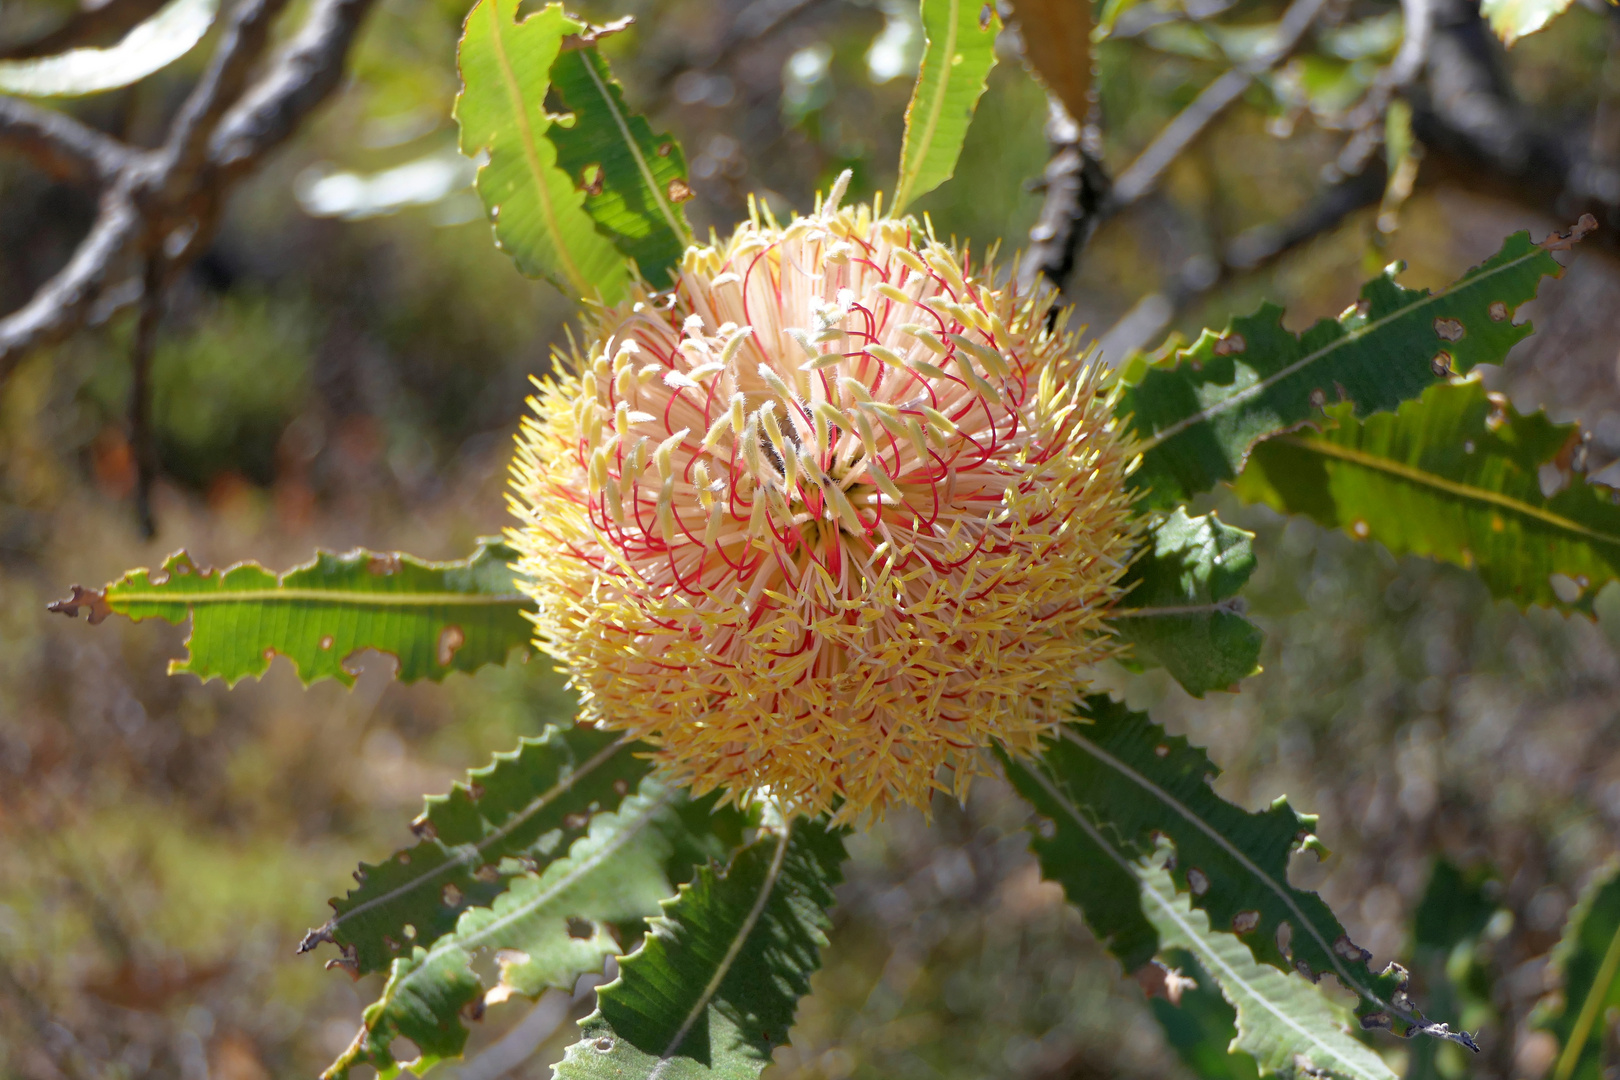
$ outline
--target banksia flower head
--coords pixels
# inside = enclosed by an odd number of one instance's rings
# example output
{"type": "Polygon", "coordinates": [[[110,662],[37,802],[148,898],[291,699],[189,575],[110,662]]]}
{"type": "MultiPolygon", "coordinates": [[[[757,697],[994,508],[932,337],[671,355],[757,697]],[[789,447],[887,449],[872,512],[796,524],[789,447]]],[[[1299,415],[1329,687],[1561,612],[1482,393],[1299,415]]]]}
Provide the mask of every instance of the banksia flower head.
{"type": "Polygon", "coordinates": [[[1100,625],[1114,601],[1133,537],[1125,480],[1133,454],[1096,367],[1083,360],[1072,336],[1047,330],[1050,295],[1022,296],[941,244],[918,238],[915,221],[878,218],[870,208],[838,209],[843,180],[816,213],[782,226],[756,216],[723,245],[688,249],[672,292],[646,291],[587,316],[586,340],[540,388],[513,467],[520,569],[537,604],[537,644],[564,663],[583,699],[583,719],[646,738],[678,779],[737,798],[761,790],[803,813],[837,808],[841,820],[901,803],[924,804],[935,787],[963,793],[993,740],[1022,753],[1066,714],[1084,666],[1114,652],[1100,625]]]}

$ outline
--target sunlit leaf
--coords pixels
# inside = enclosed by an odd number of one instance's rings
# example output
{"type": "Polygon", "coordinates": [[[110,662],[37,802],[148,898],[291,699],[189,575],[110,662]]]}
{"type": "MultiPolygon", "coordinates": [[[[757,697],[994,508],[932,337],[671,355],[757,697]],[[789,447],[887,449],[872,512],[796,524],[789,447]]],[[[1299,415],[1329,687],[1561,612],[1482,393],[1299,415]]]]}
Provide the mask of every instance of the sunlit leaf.
{"type": "Polygon", "coordinates": [[[614,924],[634,923],[654,913],[694,863],[726,856],[743,823],[735,810],[721,811],[719,830],[710,822],[713,799],[691,805],[682,793],[650,779],[615,812],[593,817],[588,833],[542,871],[520,874],[490,907],[466,909],[449,935],[396,961],[380,998],[367,1008],[355,1042],[323,1076],[329,1080],[342,1080],[356,1065],[372,1065],[384,1080],[405,1069],[420,1074],[441,1060],[460,1056],[469,1034],[465,1018],[515,995],[532,998],[549,988],[571,989],[580,975],[600,969],[607,957],[629,949],[635,942],[619,940],[614,924]],[[399,1036],[411,1041],[420,1055],[406,1063],[397,1061],[392,1046],[399,1036]],[[473,966],[477,956],[493,956],[498,974],[490,986],[473,966]]]}
{"type": "Polygon", "coordinates": [[[1511,46],[1521,37],[1539,31],[1570,7],[1572,0],[1481,0],[1480,10],[1492,29],[1505,45],[1511,46]]]}
{"type": "Polygon", "coordinates": [[[1167,509],[1238,474],[1256,441],[1320,416],[1325,405],[1349,401],[1358,416],[1393,409],[1451,373],[1465,373],[1481,363],[1498,363],[1532,328],[1512,321],[1517,306],[1534,297],[1541,277],[1563,272],[1547,249],[1520,233],[1508,239],[1500,252],[1439,293],[1408,289],[1394,282],[1395,267],[1363,287],[1360,301],[1335,320],[1322,320],[1298,336],[1282,326],[1282,309],[1268,304],[1254,315],[1235,319],[1223,335],[1206,330],[1194,345],[1177,353],[1165,366],[1139,365],[1124,374],[1128,385],[1119,408],[1143,441],[1144,463],[1130,480],[1147,505],[1167,509]]]}
{"type": "Polygon", "coordinates": [[[1148,1004],[1173,1050],[1200,1080],[1257,1080],[1260,1073],[1253,1057],[1231,1045],[1237,1034],[1237,1012],[1221,993],[1220,983],[1204,969],[1194,953],[1182,948],[1168,948],[1161,955],[1161,963],[1176,976],[1177,1000],[1172,1002],[1167,995],[1150,997],[1148,1004]]]}
{"type": "Polygon", "coordinates": [[[461,130],[461,150],[469,159],[487,152],[488,162],[478,171],[477,189],[491,217],[497,242],[527,275],[545,277],[572,295],[617,301],[629,281],[627,266],[611,242],[598,232],[584,205],[585,195],[557,164],[557,149],[546,135],[553,121],[543,105],[551,85],[551,70],[566,37],[586,29],[555,2],[517,23],[518,0],[480,0],[468,15],[458,55],[464,85],[454,107],[461,130]]]}
{"type": "Polygon", "coordinates": [[[524,740],[515,752],[497,755],[490,766],[470,772],[466,783],[457,783],[447,795],[428,797],[425,812],[411,825],[420,842],[378,865],[361,864],[358,887],[333,902],[334,918],[305,937],[300,953],[331,940],[343,950],[347,964],[356,975],[381,970],[416,947],[427,947],[452,930],[466,908],[491,904],[516,875],[544,868],[584,832],[594,813],[613,811],[650,770],[646,746],[620,735],[586,727],[550,728],[538,738],[524,740]]]}
{"type": "Polygon", "coordinates": [[[314,561],[279,575],[251,561],[220,570],[198,566],[184,550],[170,557],[158,571],[135,569],[100,592],[74,587],[73,597],[50,606],[71,616],[88,607],[92,624],[114,613],[138,621],[154,617],[176,624],[192,619],[188,657],[171,661],[168,672],[193,674],[206,681],[217,676],[232,685],[243,677],[263,675],[277,654],[289,658],[305,684],[329,677],[351,686],[356,676],[346,664],[361,650],[377,650],[396,658],[400,680],[440,679],[452,671],[471,672],[484,665],[504,663],[515,649],[529,650],[533,629],[525,614],[532,605],[518,589],[510,565],[517,555],[503,541],[485,538],[467,560],[433,563],[409,556],[358,549],[345,554],[318,552],[314,561]]]}
{"type": "Polygon", "coordinates": [[[1001,25],[994,4],[971,0],[922,0],[922,20],[927,42],[913,95],[908,106],[894,206],[897,213],[953,175],[972,116],[995,61],[995,40],[1001,25]]]}
{"type": "Polygon", "coordinates": [[[1356,420],[1348,405],[1329,407],[1322,432],[1305,430],[1261,443],[1235,486],[1240,496],[1381,542],[1394,553],[1422,555],[1474,569],[1497,596],[1525,606],[1534,604],[1590,612],[1597,592],[1620,575],[1620,510],[1612,488],[1588,483],[1574,465],[1581,434],[1575,425],[1555,425],[1542,412],[1523,416],[1473,378],[1439,385],[1393,412],[1356,420]],[[1543,494],[1544,475],[1562,487],[1550,497],[1543,494]]]}
{"type": "Polygon", "coordinates": [[[571,122],[553,122],[546,135],[556,147],[558,164],[585,192],[584,209],[621,253],[634,259],[643,278],[656,287],[664,287],[692,236],[680,203],[691,197],[683,152],[673,137],[655,135],[644,117],[627,109],[622,90],[596,46],[563,50],[552,67],[553,86],[571,113],[571,122]]]}
{"type": "Polygon", "coordinates": [[[828,829],[822,822],[800,818],[790,824],[762,830],[758,840],[738,853],[724,873],[705,867],[651,922],[644,948],[621,961],[619,979],[598,989],[598,1010],[581,1022],[582,1035],[555,1069],[557,1080],[598,1080],[722,1078],[740,1080],[755,1077],[770,1063],[772,1050],[786,1043],[799,999],[808,993],[810,975],[819,967],[844,851],[844,829],[828,829]]]}
{"type": "Polygon", "coordinates": [[[1404,976],[1395,969],[1372,972],[1369,953],[1352,943],[1342,924],[1316,893],[1296,888],[1287,881],[1288,860],[1296,850],[1319,849],[1312,816],[1299,814],[1281,797],[1263,812],[1252,813],[1219,798],[1210,783],[1218,771],[1204,752],[1108,697],[1094,696],[1083,701],[1077,721],[1064,726],[1036,760],[1003,759],[1010,779],[1040,813],[1034,845],[1045,873],[1061,884],[1098,935],[1130,971],[1145,963],[1164,943],[1153,899],[1134,896],[1140,877],[1133,867],[1154,854],[1162,837],[1175,847],[1173,881],[1213,926],[1236,933],[1255,962],[1316,980],[1329,973],[1358,998],[1357,1013],[1364,1028],[1388,1027],[1404,1035],[1427,1034],[1473,1045],[1467,1036],[1428,1022],[1404,996],[1404,976]]]}
{"type": "Polygon", "coordinates": [[[1243,941],[1231,933],[1212,931],[1207,914],[1190,906],[1187,895],[1179,894],[1170,873],[1155,865],[1141,869],[1143,905],[1166,947],[1187,950],[1214,979],[1223,997],[1236,1011],[1236,1029],[1227,1060],[1252,1075],[1256,1064],[1261,1075],[1301,1076],[1300,1059],[1309,1062],[1315,1073],[1352,1080],[1395,1080],[1396,1075],[1376,1053],[1349,1034],[1346,1011],[1335,1006],[1319,989],[1301,977],[1256,963],[1243,941]]]}
{"type": "Polygon", "coordinates": [[[1114,634],[1133,646],[1136,656],[1162,664],[1192,696],[1201,697],[1210,690],[1233,688],[1239,680],[1255,672],[1264,634],[1244,616],[1236,597],[1255,567],[1251,544],[1253,534],[1225,525],[1213,514],[1190,519],[1180,507],[1153,528],[1147,551],[1136,559],[1123,582],[1130,589],[1121,611],[1111,624],[1114,634]]]}
{"type": "Polygon", "coordinates": [[[27,59],[0,61],[0,92],[26,96],[79,96],[111,90],[137,82],[181,58],[201,40],[212,24],[218,9],[218,0],[173,0],[127,33],[117,44],[104,48],[76,48],[58,55],[27,59]]]}

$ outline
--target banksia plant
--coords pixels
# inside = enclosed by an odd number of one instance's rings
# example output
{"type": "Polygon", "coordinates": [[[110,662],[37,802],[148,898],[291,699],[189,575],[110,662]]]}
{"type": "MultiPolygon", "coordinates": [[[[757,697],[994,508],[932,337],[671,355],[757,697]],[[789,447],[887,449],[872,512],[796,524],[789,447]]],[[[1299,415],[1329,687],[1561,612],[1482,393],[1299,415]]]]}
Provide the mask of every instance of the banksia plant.
{"type": "MultiPolygon", "coordinates": [[[[1280,799],[1254,812],[1221,799],[1205,752],[1087,684],[1103,661],[1162,669],[1192,697],[1233,689],[1257,672],[1263,636],[1239,595],[1256,565],[1249,534],[1192,505],[1225,483],[1237,497],[1478,571],[1497,597],[1591,614],[1596,591],[1620,577],[1620,514],[1607,489],[1575,480],[1579,433],[1490,399],[1470,369],[1501,360],[1530,330],[1513,315],[1592,221],[1536,244],[1524,233],[1442,292],[1407,290],[1387,270],[1340,316],[1293,334],[1273,307],[1107,371],[1054,307],[1057,295],[938,239],[904,210],[950,174],[994,56],[997,6],[921,0],[926,44],[898,169],[896,213],[841,204],[848,173],[806,217],[755,211],[723,241],[695,245],[680,204],[690,193],[680,148],[629,110],[589,27],[551,3],[518,22],[516,0],[476,0],[461,43],[457,120],[498,240],[525,272],[546,275],[582,301],[583,323],[531,400],[512,469],[515,526],[459,561],[433,564],[392,552],[327,553],[284,575],[247,563],[216,574],[181,553],[97,591],[78,588],[56,610],[192,621],[191,654],[170,669],[235,681],[285,656],[305,679],[354,679],[350,658],[370,648],[398,658],[400,679],[439,678],[543,650],[579,693],[578,722],[549,726],[425,807],[410,847],[361,871],[300,951],[335,944],[337,967],[389,978],[329,1080],[367,1064],[384,1080],[463,1054],[470,1022],[620,961],[555,1074],[561,1080],[759,1075],[784,1043],[825,941],[848,832],[890,810],[966,794],[976,775],[996,770],[1028,804],[1032,852],[1126,973],[1169,994],[1190,983],[1160,966],[1193,954],[1236,1006],[1236,1027],[1208,1026],[1198,1062],[1245,1050],[1264,1073],[1393,1080],[1393,1071],[1312,985],[1326,974],[1355,996],[1360,1027],[1476,1044],[1418,1010],[1399,964],[1375,965],[1319,896],[1288,881],[1292,856],[1321,849],[1313,818],[1280,799]],[[1568,483],[1550,496],[1541,481],[1550,469],[1568,483]]],[[[1585,1060],[1588,1024],[1570,1023],[1561,1061],[1585,1060]]]]}
{"type": "Polygon", "coordinates": [[[1073,335],[1050,327],[1051,291],[1025,293],[921,232],[915,220],[884,218],[868,207],[839,209],[837,191],[816,213],[781,226],[754,218],[722,244],[687,250],[669,293],[638,287],[622,303],[590,311],[584,338],[540,387],[514,469],[521,575],[537,606],[538,645],[565,664],[590,722],[643,737],[694,791],[768,792],[791,808],[848,817],[898,804],[923,805],[936,786],[963,793],[992,742],[1023,753],[1067,714],[1087,666],[1114,651],[1104,627],[1135,539],[1126,482],[1133,451],[1099,372],[1073,335]]]}

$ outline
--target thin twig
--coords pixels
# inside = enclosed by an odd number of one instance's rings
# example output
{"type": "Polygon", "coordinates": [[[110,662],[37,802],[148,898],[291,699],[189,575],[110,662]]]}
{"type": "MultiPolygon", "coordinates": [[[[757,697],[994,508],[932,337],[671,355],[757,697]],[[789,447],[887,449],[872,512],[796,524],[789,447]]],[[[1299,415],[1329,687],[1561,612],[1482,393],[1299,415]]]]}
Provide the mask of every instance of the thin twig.
{"type": "Polygon", "coordinates": [[[1046,134],[1052,152],[1041,181],[1046,193],[1039,218],[1029,232],[1030,244],[1020,267],[1020,285],[1027,289],[1042,275],[1061,290],[1074,271],[1079,255],[1102,219],[1109,199],[1110,181],[1099,160],[1086,151],[1084,131],[1057,98],[1049,95],[1046,134]]]}
{"type": "Polygon", "coordinates": [[[20,309],[0,320],[0,380],[4,380],[27,352],[61,341],[80,327],[100,294],[142,232],[144,222],[128,193],[135,183],[133,164],[114,188],[103,195],[100,214],[68,263],[20,309]]]}
{"type": "Polygon", "coordinates": [[[156,532],[150,494],[159,467],[151,419],[151,363],[167,285],[210,244],[231,188],[282,142],[339,86],[358,28],[375,0],[315,0],[299,33],[277,53],[267,72],[254,84],[250,76],[270,45],[273,23],[289,0],[240,0],[209,63],[172,120],[162,145],[147,152],[128,147],[67,117],[0,98],[0,144],[17,147],[51,172],[102,187],[98,217],[68,262],[23,307],[0,320],[0,383],[29,351],[64,339],[95,317],[103,319],[136,298],[141,304],[131,351],[132,383],[130,427],[137,468],[136,510],[142,531],[148,538],[156,532]],[[139,292],[110,288],[134,263],[141,267],[139,292]]]}
{"type": "Polygon", "coordinates": [[[1134,204],[1156,186],[1165,169],[1200,135],[1215,118],[1240,97],[1256,77],[1278,64],[1294,50],[1320,12],[1326,0],[1294,0],[1279,23],[1272,45],[1251,59],[1225,72],[1210,84],[1179,114],[1165,126],[1149,145],[1115,180],[1110,206],[1115,210],[1134,204]]]}
{"type": "Polygon", "coordinates": [[[40,167],[59,179],[102,185],[110,183],[138,154],[122,144],[63,113],[39,107],[15,98],[0,96],[0,141],[24,152],[40,167]]]}
{"type": "Polygon", "coordinates": [[[271,25],[288,0],[244,0],[235,9],[220,44],[203,75],[174,118],[163,147],[163,193],[171,198],[188,185],[207,153],[208,142],[217,123],[243,91],[252,68],[268,46],[271,25]]]}
{"type": "Polygon", "coordinates": [[[1338,121],[1327,126],[1348,130],[1359,130],[1381,118],[1395,94],[1409,85],[1421,74],[1428,60],[1433,31],[1434,7],[1432,0],[1401,0],[1403,20],[1403,39],[1395,58],[1379,72],[1367,94],[1338,121]]]}
{"type": "Polygon", "coordinates": [[[344,75],[344,61],[375,0],[325,0],[314,5],[300,31],[274,55],[267,71],[224,115],[209,140],[209,162],[231,180],[256,166],[264,156],[287,140],[307,117],[340,86],[344,75]]]}
{"type": "Polygon", "coordinates": [[[9,102],[0,113],[0,145],[18,146],[38,158],[47,124],[57,124],[65,134],[56,152],[57,164],[104,183],[98,217],[70,260],[22,308],[0,319],[0,382],[7,377],[24,354],[64,339],[85,324],[93,312],[104,318],[137,297],[108,295],[109,286],[123,279],[131,260],[144,260],[176,235],[186,241],[164,255],[172,279],[209,243],[229,189],[281,143],[337,88],[358,28],[375,0],[315,0],[300,33],[277,53],[264,77],[249,86],[247,80],[268,44],[271,22],[288,0],[246,0],[235,12],[210,66],[177,115],[161,148],[146,152],[127,147],[70,120],[42,120],[39,110],[9,102]]]}
{"type": "Polygon", "coordinates": [[[131,441],[137,476],[135,499],[137,520],[144,538],[150,539],[155,535],[156,525],[151,502],[152,487],[159,465],[152,419],[151,365],[158,326],[161,320],[164,295],[165,261],[161,253],[154,253],[147,258],[143,274],[143,288],[138,318],[131,349],[132,384],[130,406],[131,441]]]}

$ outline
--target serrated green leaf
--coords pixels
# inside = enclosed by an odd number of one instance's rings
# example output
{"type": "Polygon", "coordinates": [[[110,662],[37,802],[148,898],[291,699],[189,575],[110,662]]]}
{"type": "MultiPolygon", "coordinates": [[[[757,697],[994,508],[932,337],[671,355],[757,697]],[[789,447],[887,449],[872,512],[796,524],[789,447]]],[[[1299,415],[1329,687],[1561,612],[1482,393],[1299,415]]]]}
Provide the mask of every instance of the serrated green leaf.
{"type": "Polygon", "coordinates": [[[1323,406],[1340,401],[1352,403],[1357,417],[1392,409],[1426,389],[1447,372],[1465,373],[1481,363],[1500,363],[1512,345],[1532,331],[1529,325],[1512,322],[1517,306],[1534,297],[1541,276],[1559,276],[1561,268],[1548,251],[1523,232],[1510,237],[1497,254],[1439,293],[1404,288],[1393,280],[1397,265],[1362,288],[1361,301],[1336,320],[1322,320],[1299,336],[1282,326],[1282,308],[1266,304],[1254,315],[1235,319],[1224,335],[1206,330],[1192,346],[1176,354],[1174,367],[1153,366],[1129,373],[1119,409],[1142,442],[1143,462],[1130,481],[1146,506],[1168,509],[1238,474],[1256,442],[1319,417],[1323,406]]]}
{"type": "Polygon", "coordinates": [[[464,910],[491,905],[516,876],[542,870],[583,835],[594,814],[613,811],[650,770],[646,746],[621,735],[585,727],[549,728],[538,738],[524,739],[516,751],[496,755],[493,764],[474,771],[446,795],[428,797],[425,811],[411,825],[421,841],[378,865],[361,864],[358,888],[331,902],[334,918],[307,935],[298,950],[303,953],[328,940],[337,944],[356,975],[382,970],[414,947],[427,947],[453,930],[464,910]]]}
{"type": "Polygon", "coordinates": [[[994,5],[974,0],[921,0],[921,15],[926,43],[916,84],[907,110],[899,173],[893,206],[896,213],[952,177],[974,112],[996,60],[994,49],[1000,22],[994,5]]]}
{"type": "Polygon", "coordinates": [[[168,672],[194,674],[205,681],[218,676],[233,685],[243,677],[263,675],[276,655],[289,657],[305,684],[329,677],[351,686],[356,676],[345,665],[358,652],[373,648],[397,659],[399,679],[408,682],[505,662],[514,649],[530,649],[533,629],[525,614],[533,605],[518,589],[510,565],[517,553],[500,540],[485,537],[467,560],[434,563],[399,554],[357,549],[345,554],[320,551],[312,562],[278,575],[251,561],[219,571],[198,566],[184,550],[168,558],[158,572],[136,569],[98,593],[75,586],[72,598],[52,604],[50,609],[72,615],[87,606],[93,624],[114,613],[138,621],[154,617],[176,624],[192,619],[188,657],[170,662],[168,672]]]}
{"type": "Polygon", "coordinates": [[[1599,875],[1572,909],[1563,936],[1552,957],[1553,966],[1563,976],[1562,998],[1539,1012],[1533,1023],[1558,1038],[1559,1052],[1548,1080],[1602,1080],[1613,1061],[1605,1061],[1604,1035],[1620,1015],[1620,866],[1599,875]]]}
{"type": "Polygon", "coordinates": [[[1230,933],[1212,931],[1206,913],[1193,908],[1164,868],[1150,865],[1141,869],[1143,904],[1166,946],[1189,951],[1214,977],[1224,998],[1236,1010],[1236,1030],[1228,1050],[1246,1054],[1262,1075],[1299,1075],[1305,1062],[1315,1071],[1346,1080],[1395,1080],[1396,1075],[1377,1054],[1346,1031],[1346,1011],[1336,1007],[1321,991],[1305,980],[1256,963],[1242,941],[1230,933]]]}
{"type": "MultiPolygon", "coordinates": [[[[1065,763],[1048,752],[1040,763],[1004,759],[1010,779],[1043,816],[1036,820],[1032,845],[1047,876],[1056,879],[1128,973],[1141,968],[1162,949],[1188,949],[1217,980],[1226,999],[1236,1008],[1237,1033],[1229,1048],[1249,1053],[1265,1074],[1293,1069],[1301,1059],[1313,1069],[1356,1080],[1388,1080],[1392,1075],[1377,1056],[1343,1032],[1343,1018],[1315,987],[1297,975],[1259,965],[1245,940],[1228,933],[1211,931],[1207,913],[1190,906],[1206,902],[1212,887],[1190,897],[1177,891],[1187,886],[1156,863],[1155,838],[1136,835],[1096,812],[1103,799],[1082,802],[1076,795],[1078,781],[1059,775],[1065,763]]],[[[1223,1033],[1207,1012],[1185,1034],[1192,1056],[1211,1057],[1213,1038],[1232,1039],[1230,1026],[1223,1033]]],[[[1114,709],[1123,717],[1139,717],[1104,699],[1090,699],[1087,707],[1107,724],[1114,709]]],[[[1199,1075],[1229,1075],[1243,1065],[1226,1060],[1229,1069],[1199,1075]]],[[[1292,835],[1283,843],[1284,858],[1293,846],[1292,835]]],[[[1111,792],[1105,804],[1112,806],[1119,796],[1111,792]]]]}
{"type": "Polygon", "coordinates": [[[1245,617],[1236,597],[1255,567],[1251,533],[1224,524],[1213,514],[1191,519],[1179,507],[1152,528],[1148,549],[1133,563],[1123,582],[1131,589],[1112,625],[1115,635],[1132,645],[1137,655],[1161,664],[1195,698],[1215,689],[1233,689],[1239,680],[1257,671],[1263,633],[1245,617]]]}
{"type": "Polygon", "coordinates": [[[599,1009],[581,1023],[582,1035],[555,1069],[557,1080],[649,1078],[672,1080],[701,1077],[752,1080],[770,1063],[772,1050],[786,1043],[798,1000],[808,992],[810,975],[818,968],[844,852],[844,829],[829,829],[823,821],[801,819],[763,831],[757,841],[738,853],[724,875],[706,867],[651,921],[644,948],[621,961],[619,978],[598,990],[599,1009]]]}
{"type": "Polygon", "coordinates": [[[565,14],[560,4],[552,3],[520,22],[515,21],[520,0],[479,0],[468,15],[458,54],[463,86],[453,112],[461,127],[461,152],[471,158],[487,152],[488,160],[478,171],[477,189],[494,224],[496,241],[526,275],[545,277],[569,293],[613,303],[623,295],[629,278],[627,266],[610,241],[598,232],[584,205],[585,195],[558,166],[556,146],[546,136],[553,121],[543,105],[551,85],[551,71],[566,37],[583,31],[586,25],[565,14]]]}
{"type": "Polygon", "coordinates": [[[1597,592],[1620,575],[1620,512],[1613,489],[1588,483],[1570,461],[1581,441],[1578,426],[1553,424],[1543,413],[1522,415],[1503,399],[1493,399],[1476,379],[1439,385],[1393,412],[1357,421],[1348,407],[1330,407],[1323,432],[1303,431],[1261,443],[1234,487],[1242,498],[1379,541],[1396,554],[1417,554],[1474,569],[1497,596],[1524,606],[1535,604],[1591,613],[1597,592]],[[1571,483],[1550,497],[1542,495],[1541,470],[1550,469],[1571,483]]]}
{"type": "Polygon", "coordinates": [[[1031,846],[1046,879],[1061,885],[1069,902],[1077,907],[1094,935],[1129,974],[1151,962],[1160,950],[1160,934],[1144,912],[1137,869],[1119,850],[1123,843],[1117,836],[1104,836],[1093,816],[1047,776],[1040,762],[1011,757],[998,749],[1007,778],[1038,813],[1032,826],[1031,846]]]}
{"type": "Polygon", "coordinates": [[[655,135],[645,118],[628,110],[622,90],[596,46],[563,49],[550,71],[554,87],[572,114],[569,123],[559,118],[545,132],[555,146],[558,166],[585,191],[584,207],[599,229],[621,253],[634,259],[642,277],[656,288],[666,287],[692,235],[680,204],[690,196],[683,152],[673,137],[655,135]]]}
{"type": "Polygon", "coordinates": [[[1507,47],[1513,45],[1517,39],[1540,30],[1571,6],[1571,0],[1481,0],[1480,10],[1492,29],[1507,47]]]}
{"type": "Polygon", "coordinates": [[[135,83],[181,58],[205,36],[217,13],[219,0],[173,0],[130,31],[117,44],[103,48],[76,48],[54,56],[0,62],[0,92],[32,97],[79,96],[107,91],[135,83]]]}
{"type": "MultiPolygon", "coordinates": [[[[495,1004],[514,994],[533,998],[550,987],[571,988],[580,975],[600,969],[607,957],[624,950],[610,926],[650,916],[675,888],[669,868],[727,854],[719,834],[739,832],[739,823],[730,822],[718,832],[700,827],[714,800],[689,805],[683,794],[650,778],[613,813],[598,814],[565,856],[538,873],[520,874],[492,905],[464,911],[451,934],[395,962],[381,997],[365,1010],[362,1029],[349,1049],[322,1075],[327,1080],[343,1080],[356,1065],[372,1065],[384,1080],[407,1070],[421,1074],[440,1061],[461,1055],[468,1035],[463,1011],[480,1012],[480,1003],[495,1004]],[[489,989],[473,967],[475,956],[492,953],[499,968],[499,981],[489,989]],[[390,1047],[399,1037],[409,1039],[420,1053],[413,1061],[398,1063],[390,1047]]],[[[720,812],[723,817],[739,817],[735,810],[720,812]]]]}
{"type": "Polygon", "coordinates": [[[1178,975],[1179,999],[1173,1003],[1164,996],[1151,997],[1148,1004],[1173,1050],[1200,1080],[1258,1080],[1259,1071],[1253,1057],[1246,1052],[1231,1047],[1237,1035],[1237,1012],[1223,995],[1218,983],[1191,952],[1182,948],[1167,948],[1160,961],[1178,975]]]}
{"type": "Polygon", "coordinates": [[[1078,721],[1064,726],[1036,761],[1004,760],[1011,781],[1045,816],[1038,828],[1053,832],[1045,847],[1036,845],[1044,870],[1068,890],[1071,880],[1083,883],[1069,898],[1093,921],[1087,902],[1107,905],[1107,920],[1093,929],[1109,942],[1109,947],[1131,971],[1150,954],[1143,926],[1153,915],[1131,916],[1118,890],[1132,864],[1152,855],[1161,836],[1175,846],[1174,880],[1216,927],[1231,927],[1258,962],[1315,979],[1330,973],[1359,999],[1358,1014],[1365,1027],[1391,1027],[1402,1035],[1427,1034],[1473,1044],[1467,1036],[1427,1022],[1417,1010],[1403,1003],[1401,975],[1390,968],[1376,975],[1368,966],[1371,955],[1355,945],[1319,895],[1293,887],[1287,880],[1287,862],[1295,849],[1321,849],[1312,831],[1316,818],[1296,813],[1283,797],[1262,813],[1252,813],[1219,798],[1209,783],[1219,772],[1204,752],[1108,697],[1093,696],[1081,703],[1078,721]],[[1051,860],[1058,853],[1094,860],[1082,868],[1051,860]],[[1095,859],[1101,853],[1122,869],[1115,874],[1095,859]],[[1085,883],[1099,869],[1103,884],[1085,883]]]}

